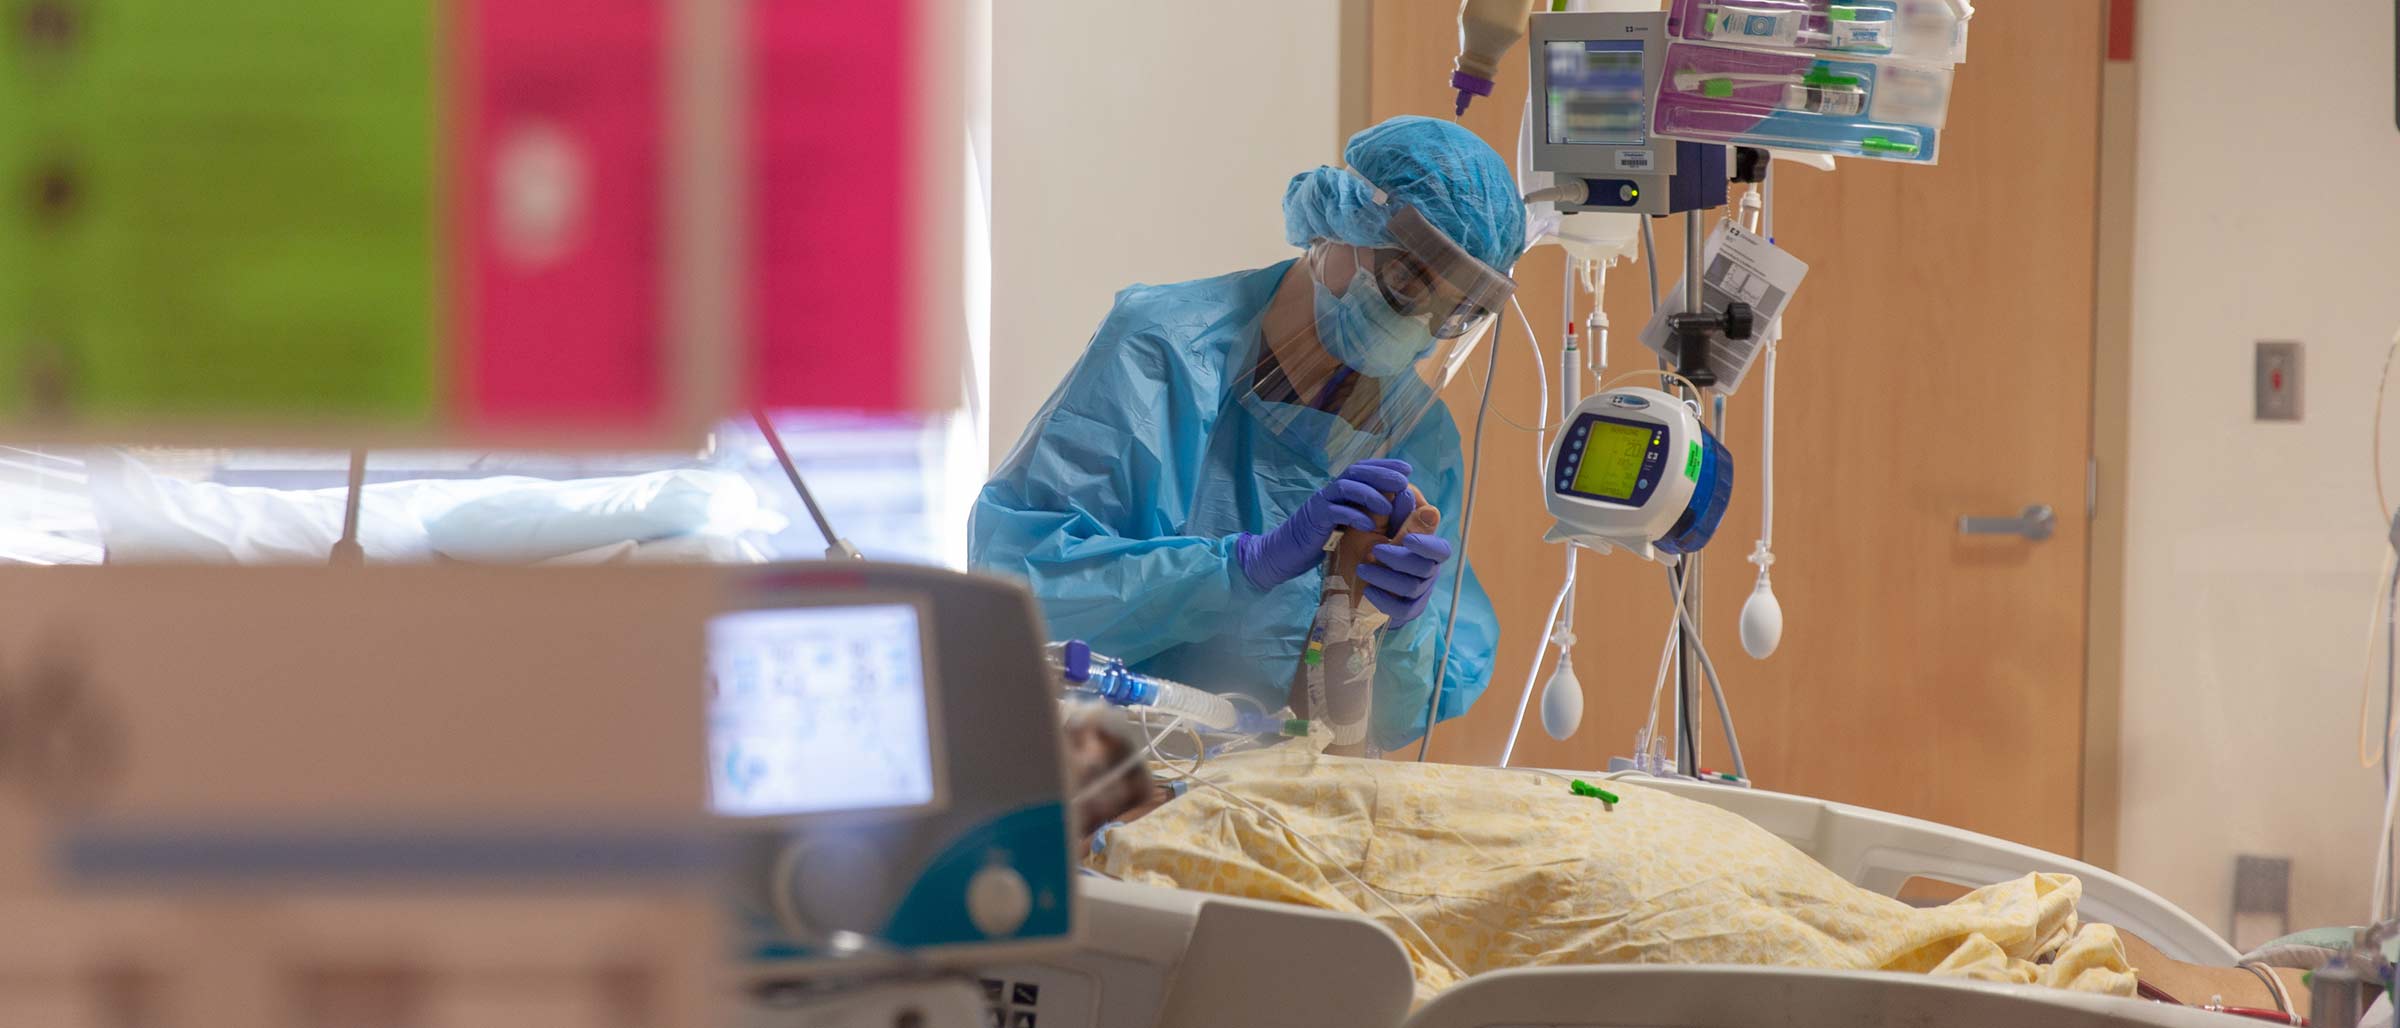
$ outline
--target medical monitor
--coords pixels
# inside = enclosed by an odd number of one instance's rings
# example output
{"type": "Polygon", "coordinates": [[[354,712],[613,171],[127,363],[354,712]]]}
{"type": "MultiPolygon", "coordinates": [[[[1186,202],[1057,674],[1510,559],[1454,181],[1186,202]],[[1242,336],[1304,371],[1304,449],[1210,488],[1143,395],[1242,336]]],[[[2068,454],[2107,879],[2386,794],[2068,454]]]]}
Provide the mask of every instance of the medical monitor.
{"type": "Polygon", "coordinates": [[[706,620],[707,804],[730,842],[733,868],[728,898],[749,974],[764,980],[813,974],[829,960],[849,969],[892,962],[921,967],[973,967],[1061,947],[1073,937],[1074,870],[1055,674],[1046,662],[1041,614],[1021,582],[938,569],[859,560],[773,565],[737,573],[726,603],[706,620]]]}
{"type": "Polygon", "coordinates": [[[1585,180],[1590,191],[1587,201],[1561,208],[1664,215],[1676,209],[1669,189],[1680,162],[1677,142],[1657,137],[1650,128],[1668,45],[1664,12],[1543,12],[1530,20],[1533,133],[1529,141],[1530,169],[1585,180]]]}
{"type": "Polygon", "coordinates": [[[1542,57],[1547,69],[1544,97],[1546,142],[1553,144],[1580,144],[1638,146],[1646,141],[1648,101],[1644,72],[1645,42],[1639,39],[1600,39],[1596,40],[1554,40],[1544,44],[1542,57]]]}
{"type": "Polygon", "coordinates": [[[945,791],[938,772],[932,667],[922,614],[915,603],[890,602],[745,610],[718,615],[708,624],[710,785],[713,812],[731,817],[794,816],[848,811],[925,809],[938,805],[945,791]]]}

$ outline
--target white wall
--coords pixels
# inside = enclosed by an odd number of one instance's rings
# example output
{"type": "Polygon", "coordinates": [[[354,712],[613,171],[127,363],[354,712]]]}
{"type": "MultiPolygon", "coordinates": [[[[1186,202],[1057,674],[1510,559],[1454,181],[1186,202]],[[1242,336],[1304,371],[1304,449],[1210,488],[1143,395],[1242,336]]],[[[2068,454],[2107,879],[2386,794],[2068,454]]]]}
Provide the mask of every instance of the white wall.
{"type": "Polygon", "coordinates": [[[995,148],[990,442],[993,462],[1003,457],[1088,341],[1116,290],[1134,282],[1164,283],[1266,265],[1297,252],[1283,243],[1279,199],[1292,174],[1339,159],[1338,101],[1339,3],[1321,0],[998,0],[993,23],[993,144],[995,148]]]}
{"type": "Polygon", "coordinates": [[[2393,119],[2393,6],[2386,0],[2316,0],[2262,7],[2252,0],[2153,0],[2142,5],[2137,54],[2140,97],[2128,518],[2121,869],[2225,931],[2235,853],[2292,857],[2294,927],[2358,923],[2366,907],[2381,781],[2353,756],[2363,648],[2383,545],[2368,457],[2375,377],[2400,316],[2400,140],[2393,119]],[[2292,338],[2306,343],[2305,421],[2295,424],[2252,421],[2252,342],[2292,338]]]}

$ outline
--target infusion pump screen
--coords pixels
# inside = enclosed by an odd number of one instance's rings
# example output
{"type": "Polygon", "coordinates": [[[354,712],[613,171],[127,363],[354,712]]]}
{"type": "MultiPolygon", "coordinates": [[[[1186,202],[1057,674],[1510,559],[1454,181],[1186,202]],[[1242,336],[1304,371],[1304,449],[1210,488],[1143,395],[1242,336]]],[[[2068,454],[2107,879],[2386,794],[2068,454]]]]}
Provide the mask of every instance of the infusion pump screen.
{"type": "Polygon", "coordinates": [[[1547,142],[1553,144],[1602,144],[1640,146],[1647,138],[1643,41],[1637,40],[1596,40],[1588,41],[1551,41],[1545,45],[1547,142]]]}
{"type": "Polygon", "coordinates": [[[1640,488],[1640,474],[1656,434],[1654,429],[1594,419],[1587,441],[1578,434],[1577,442],[1586,444],[1572,478],[1571,492],[1622,502],[1631,502],[1640,488]]]}
{"type": "Polygon", "coordinates": [[[902,604],[746,610],[719,616],[708,623],[709,713],[712,809],[723,816],[789,816],[839,811],[925,807],[937,802],[932,721],[918,607],[902,604]]]}

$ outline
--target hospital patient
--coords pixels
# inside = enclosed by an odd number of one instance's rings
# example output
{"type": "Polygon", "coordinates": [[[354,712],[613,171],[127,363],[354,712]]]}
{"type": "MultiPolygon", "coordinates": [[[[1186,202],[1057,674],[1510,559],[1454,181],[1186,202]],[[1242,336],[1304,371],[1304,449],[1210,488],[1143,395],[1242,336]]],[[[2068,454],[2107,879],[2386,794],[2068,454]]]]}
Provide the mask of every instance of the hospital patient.
{"type": "MultiPolygon", "coordinates": [[[[1077,718],[1069,723],[1070,763],[1079,782],[1077,821],[1087,828],[1088,868],[1119,879],[1366,915],[1389,927],[1408,950],[1421,1002],[1467,975],[1506,968],[1601,963],[1733,963],[1915,972],[2133,996],[2140,990],[2190,1003],[2277,1008],[2277,996],[2251,971],[2180,964],[2107,925],[2082,923],[2076,913],[2082,883],[2070,875],[2041,873],[1961,894],[1939,906],[1919,907],[1852,885],[1777,837],[1733,813],[1629,782],[1609,782],[1613,807],[1539,772],[1347,758],[1318,753],[1302,741],[1211,760],[1184,794],[1172,797],[1131,754],[1130,741],[1096,718],[1077,718]]],[[[2288,987],[2300,1010],[2308,1002],[2295,974],[2288,987]]]]}

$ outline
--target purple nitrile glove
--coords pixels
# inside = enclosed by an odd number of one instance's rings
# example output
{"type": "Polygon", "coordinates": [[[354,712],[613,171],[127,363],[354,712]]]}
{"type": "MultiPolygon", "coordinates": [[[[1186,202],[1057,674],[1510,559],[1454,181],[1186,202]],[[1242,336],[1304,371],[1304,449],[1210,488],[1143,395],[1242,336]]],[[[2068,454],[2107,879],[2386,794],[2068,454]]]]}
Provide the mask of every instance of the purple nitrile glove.
{"type": "MultiPolygon", "coordinates": [[[[1435,581],[1442,567],[1454,554],[1450,542],[1430,533],[1404,533],[1393,542],[1377,544],[1370,549],[1368,560],[1358,565],[1357,572],[1364,586],[1364,597],[1390,617],[1389,627],[1398,628],[1420,616],[1429,604],[1435,581]]],[[[1390,520],[1396,526],[1404,523],[1415,507],[1414,493],[1401,493],[1390,520]]]]}
{"type": "Polygon", "coordinates": [[[1398,459],[1374,459],[1356,462],[1303,503],[1283,523],[1263,535],[1241,534],[1235,541],[1233,554],[1236,565],[1254,586],[1265,590],[1298,577],[1322,563],[1325,546],[1339,528],[1378,533],[1377,522],[1391,515],[1394,505],[1390,495],[1407,495],[1410,465],[1398,459]]]}

